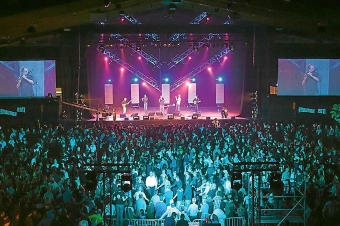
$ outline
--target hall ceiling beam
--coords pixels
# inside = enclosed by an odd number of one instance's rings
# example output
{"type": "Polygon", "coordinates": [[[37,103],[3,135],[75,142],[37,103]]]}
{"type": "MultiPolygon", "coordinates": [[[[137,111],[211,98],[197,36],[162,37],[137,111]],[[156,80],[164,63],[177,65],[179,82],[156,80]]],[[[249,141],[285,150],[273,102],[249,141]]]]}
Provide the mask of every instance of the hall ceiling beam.
{"type": "MultiPolygon", "coordinates": [[[[97,34],[109,34],[113,33],[128,34],[135,34],[158,33],[176,33],[176,31],[179,33],[208,34],[206,33],[243,33],[247,32],[250,34],[252,34],[254,26],[263,26],[261,25],[253,25],[240,23],[236,23],[230,24],[219,24],[215,25],[209,24],[191,24],[169,25],[165,26],[160,24],[147,24],[135,25],[131,24],[127,25],[112,25],[108,24],[104,26],[95,24],[90,24],[80,27],[81,31],[85,34],[90,34],[88,33],[97,34]]],[[[273,27],[271,31],[276,31],[273,27]]]]}
{"type": "MultiPolygon", "coordinates": [[[[79,0],[79,1],[67,4],[34,11],[12,16],[0,18],[0,39],[15,39],[23,37],[31,37],[35,35],[42,35],[48,32],[62,31],[64,28],[75,27],[86,24],[91,23],[91,14],[102,13],[109,18],[119,17],[119,12],[122,8],[126,13],[135,13],[152,9],[167,7],[162,5],[160,0],[115,0],[114,4],[109,8],[104,8],[103,0],[79,0]],[[32,26],[35,30],[35,34],[27,33],[28,28],[32,26]],[[119,4],[119,8],[115,8],[115,4],[119,4]]],[[[233,0],[231,9],[226,9],[226,0],[190,0],[185,2],[177,7],[181,8],[185,8],[197,11],[205,11],[214,14],[229,16],[233,16],[238,15],[241,21],[251,22],[257,24],[261,24],[273,27],[282,28],[284,33],[294,33],[298,35],[302,35],[314,37],[320,35],[338,40],[340,36],[340,15],[335,12],[326,15],[322,13],[314,15],[291,13],[278,7],[271,9],[250,4],[240,0],[233,0]],[[326,26],[325,31],[321,33],[318,29],[324,22],[326,26]]],[[[215,33],[215,31],[207,31],[204,33],[215,33]]]]}
{"type": "Polygon", "coordinates": [[[157,0],[115,0],[110,8],[105,8],[103,0],[80,0],[75,2],[48,8],[38,10],[16,15],[0,18],[0,39],[10,39],[12,40],[18,38],[47,33],[48,32],[61,31],[65,28],[75,27],[82,25],[91,23],[91,14],[98,13],[98,12],[106,14],[108,18],[113,17],[118,17],[121,9],[131,12],[137,12],[140,10],[146,10],[152,8],[160,7],[161,3],[157,0]],[[31,26],[35,28],[35,33],[28,33],[27,30],[31,26]],[[120,6],[115,8],[115,4],[120,6]]]}

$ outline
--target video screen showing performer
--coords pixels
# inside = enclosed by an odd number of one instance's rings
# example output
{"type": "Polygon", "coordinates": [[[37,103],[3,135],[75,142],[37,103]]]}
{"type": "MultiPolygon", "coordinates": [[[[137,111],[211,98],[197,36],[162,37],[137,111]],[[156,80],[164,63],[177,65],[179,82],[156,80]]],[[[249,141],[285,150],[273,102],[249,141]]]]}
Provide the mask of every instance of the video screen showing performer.
{"type": "Polygon", "coordinates": [[[0,98],[27,97],[46,97],[49,93],[55,96],[56,94],[56,79],[55,60],[36,60],[32,61],[0,61],[0,98]]]}
{"type": "Polygon", "coordinates": [[[340,59],[279,59],[278,64],[278,80],[277,84],[278,88],[278,95],[299,96],[325,96],[329,95],[334,96],[340,95],[340,59]]]}

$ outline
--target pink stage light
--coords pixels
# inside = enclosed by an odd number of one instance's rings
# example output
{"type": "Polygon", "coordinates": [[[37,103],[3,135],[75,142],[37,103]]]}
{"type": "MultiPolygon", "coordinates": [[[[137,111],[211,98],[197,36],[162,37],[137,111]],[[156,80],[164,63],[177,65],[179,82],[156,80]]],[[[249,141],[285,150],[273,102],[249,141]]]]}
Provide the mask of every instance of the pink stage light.
{"type": "Polygon", "coordinates": [[[122,68],[121,66],[120,71],[123,72],[124,70],[123,66],[122,68]]]}
{"type": "Polygon", "coordinates": [[[224,60],[227,60],[228,59],[227,56],[224,56],[224,60]]]}
{"type": "Polygon", "coordinates": [[[188,59],[191,60],[192,58],[190,55],[188,59]]]}
{"type": "Polygon", "coordinates": [[[141,84],[144,86],[147,84],[144,82],[141,84]]]}
{"type": "Polygon", "coordinates": [[[211,71],[213,69],[210,67],[208,67],[208,71],[211,71]]]}
{"type": "Polygon", "coordinates": [[[141,56],[139,56],[138,59],[141,60],[141,56]]]}
{"type": "Polygon", "coordinates": [[[190,86],[190,82],[186,82],[186,85],[189,86],[190,86]]]}
{"type": "Polygon", "coordinates": [[[108,59],[108,57],[103,58],[105,59],[106,62],[108,59]]]}

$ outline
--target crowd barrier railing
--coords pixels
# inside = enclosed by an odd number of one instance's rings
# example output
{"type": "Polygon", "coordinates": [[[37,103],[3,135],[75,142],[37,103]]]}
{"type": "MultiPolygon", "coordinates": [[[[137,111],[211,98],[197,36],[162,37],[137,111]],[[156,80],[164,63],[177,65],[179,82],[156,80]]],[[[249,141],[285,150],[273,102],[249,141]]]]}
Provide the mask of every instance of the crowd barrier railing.
{"type": "MultiPolygon", "coordinates": [[[[232,217],[230,218],[226,218],[225,221],[225,226],[244,226],[246,222],[245,218],[243,217],[232,217]]],[[[202,226],[204,221],[206,220],[204,219],[195,219],[194,221],[193,219],[191,226],[202,226]]]]}
{"type": "MultiPolygon", "coordinates": [[[[126,219],[123,221],[128,222],[128,225],[133,226],[163,226],[164,224],[164,219],[134,219],[128,220],[126,219]]],[[[241,217],[233,217],[229,218],[226,218],[225,221],[225,226],[244,226],[245,224],[245,218],[241,217]]],[[[188,224],[191,226],[202,226],[205,219],[194,219],[193,221],[188,224]]],[[[112,219],[112,224],[115,225],[116,225],[116,219],[112,219]]],[[[106,225],[109,225],[109,221],[106,221],[106,225]]]]}

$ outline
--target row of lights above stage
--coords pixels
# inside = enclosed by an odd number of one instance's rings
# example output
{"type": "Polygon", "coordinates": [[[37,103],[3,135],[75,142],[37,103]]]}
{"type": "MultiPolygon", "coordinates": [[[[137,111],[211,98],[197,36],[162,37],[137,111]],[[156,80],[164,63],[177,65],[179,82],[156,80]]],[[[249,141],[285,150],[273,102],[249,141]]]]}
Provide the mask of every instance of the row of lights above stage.
{"type": "MultiPolygon", "coordinates": [[[[110,62],[109,59],[109,57],[105,56],[107,57],[104,57],[105,61],[108,61],[109,61],[109,64],[110,64],[114,61],[110,60],[110,62]]],[[[225,61],[229,58],[226,56],[224,56],[223,59],[225,61]]],[[[188,61],[192,60],[192,58],[190,55],[188,58],[188,61]]],[[[138,60],[142,60],[142,57],[140,56],[138,56],[138,60]]],[[[210,71],[211,71],[211,67],[208,67],[207,70],[210,71]]],[[[185,64],[184,59],[182,63],[185,64]]],[[[221,62],[220,58],[219,61],[220,62],[221,62]]]]}
{"type": "MultiPolygon", "coordinates": [[[[222,47],[220,48],[230,48],[230,50],[234,50],[234,44],[231,42],[222,42],[224,43],[212,42],[214,43],[208,42],[201,43],[199,42],[195,42],[193,43],[188,43],[189,48],[190,46],[195,51],[199,51],[197,50],[201,47],[212,48],[222,47]]],[[[149,45],[145,43],[140,44],[138,43],[134,45],[136,49],[136,51],[141,51],[143,47],[151,46],[155,48],[177,48],[181,47],[181,43],[164,43],[158,42],[156,43],[150,43],[149,45]]],[[[98,44],[98,49],[102,52],[104,52],[105,48],[110,48],[108,47],[114,48],[118,48],[122,49],[126,48],[130,48],[134,47],[132,45],[128,43],[105,44],[101,39],[98,44]]]]}
{"type": "MultiPolygon", "coordinates": [[[[196,83],[196,78],[193,78],[189,80],[185,83],[188,87],[189,86],[193,83],[196,83]]],[[[132,79],[131,83],[134,84],[138,84],[140,79],[136,77],[132,79]]],[[[220,77],[216,78],[217,83],[222,83],[224,82],[223,77],[219,76],[220,77]]],[[[169,78],[164,78],[163,80],[162,78],[162,83],[165,84],[169,84],[170,80],[169,78]]],[[[112,79],[107,79],[107,83],[112,83],[112,79]]],[[[146,86],[147,84],[143,81],[141,84],[141,85],[146,86]]]]}

